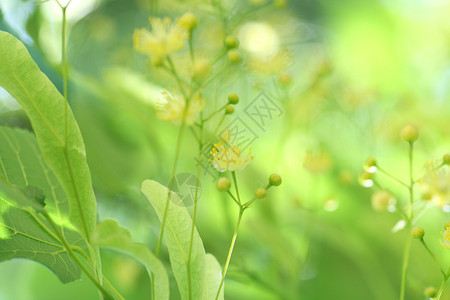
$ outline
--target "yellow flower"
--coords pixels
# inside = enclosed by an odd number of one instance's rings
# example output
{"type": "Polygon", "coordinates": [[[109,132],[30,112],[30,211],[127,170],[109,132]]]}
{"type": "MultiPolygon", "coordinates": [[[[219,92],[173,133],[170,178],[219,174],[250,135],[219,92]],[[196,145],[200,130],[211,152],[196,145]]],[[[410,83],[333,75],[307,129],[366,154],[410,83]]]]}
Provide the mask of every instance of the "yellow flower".
{"type": "Polygon", "coordinates": [[[318,152],[308,151],[305,156],[303,163],[303,167],[307,170],[312,173],[323,173],[327,172],[332,168],[333,164],[332,158],[331,157],[327,152],[323,151],[318,152]]]}
{"type": "Polygon", "coordinates": [[[198,24],[198,20],[196,16],[193,13],[187,12],[182,17],[177,20],[178,25],[179,25],[183,28],[189,32],[196,28],[198,24]]]}
{"type": "Polygon", "coordinates": [[[213,158],[208,160],[213,163],[214,168],[220,172],[231,171],[239,170],[245,168],[247,164],[253,160],[253,156],[251,154],[251,149],[250,147],[248,153],[242,153],[240,147],[236,146],[232,146],[228,149],[220,142],[216,143],[210,152],[213,158]]]}
{"type": "Polygon", "coordinates": [[[152,63],[156,64],[162,61],[163,58],[172,53],[181,50],[184,46],[188,37],[188,32],[176,22],[172,23],[169,18],[159,19],[161,18],[151,18],[149,19],[151,26],[151,32],[145,29],[136,29],[133,35],[133,43],[135,50],[141,53],[149,55],[151,58],[152,63]]]}
{"type": "Polygon", "coordinates": [[[182,123],[184,121],[186,125],[190,126],[194,124],[200,113],[203,109],[205,105],[205,101],[197,95],[189,102],[188,106],[187,111],[185,111],[186,101],[183,96],[179,95],[175,93],[172,94],[166,90],[162,90],[162,97],[158,99],[157,104],[156,102],[157,116],[158,118],[165,121],[170,121],[177,125],[182,123]]]}
{"type": "Polygon", "coordinates": [[[425,166],[426,170],[426,174],[420,180],[421,185],[425,188],[425,192],[430,196],[432,201],[438,206],[443,207],[450,204],[450,172],[445,168],[438,169],[439,162],[428,162],[425,166]]]}
{"type": "Polygon", "coordinates": [[[289,67],[293,59],[292,52],[288,50],[283,50],[285,51],[280,51],[268,57],[262,57],[254,56],[250,57],[248,62],[249,68],[255,71],[268,75],[273,75],[273,74],[277,75],[281,73],[289,67]]]}
{"type": "Polygon", "coordinates": [[[446,229],[444,233],[441,232],[442,235],[443,233],[443,241],[441,241],[442,246],[444,246],[446,248],[450,249],[450,227],[446,227],[446,229]]]}

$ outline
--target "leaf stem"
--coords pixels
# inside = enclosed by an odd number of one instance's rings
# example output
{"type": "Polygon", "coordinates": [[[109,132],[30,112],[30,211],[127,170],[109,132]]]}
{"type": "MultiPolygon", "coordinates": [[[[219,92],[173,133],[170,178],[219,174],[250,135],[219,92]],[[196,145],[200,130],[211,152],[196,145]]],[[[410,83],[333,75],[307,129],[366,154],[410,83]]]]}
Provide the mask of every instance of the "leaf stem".
{"type": "MultiPolygon", "coordinates": [[[[64,109],[64,150],[68,149],[67,148],[68,142],[67,143],[68,135],[68,65],[67,60],[66,37],[66,12],[67,6],[61,6],[62,14],[62,43],[61,47],[62,57],[62,65],[63,87],[63,95],[65,100],[64,109]]],[[[88,234],[86,229],[86,225],[85,228],[86,234],[88,234]]],[[[82,225],[85,225],[84,221],[82,225]]]]}
{"type": "MultiPolygon", "coordinates": [[[[68,253],[74,260],[77,264],[89,278],[94,284],[106,299],[114,299],[114,296],[100,284],[100,283],[91,273],[78,258],[74,252],[72,247],[61,233],[57,225],[46,211],[42,212],[43,217],[44,216],[51,226],[63,244],[68,253]]],[[[117,293],[116,297],[120,299],[124,299],[121,295],[117,293]]]]}

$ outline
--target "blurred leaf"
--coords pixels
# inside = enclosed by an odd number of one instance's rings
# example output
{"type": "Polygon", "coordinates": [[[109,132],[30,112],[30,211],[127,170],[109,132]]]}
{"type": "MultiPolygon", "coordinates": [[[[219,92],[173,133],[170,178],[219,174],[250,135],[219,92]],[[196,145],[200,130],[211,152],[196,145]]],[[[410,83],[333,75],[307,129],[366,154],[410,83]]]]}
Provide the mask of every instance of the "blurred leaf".
{"type": "Polygon", "coordinates": [[[117,221],[111,219],[107,219],[98,224],[93,234],[93,243],[97,245],[114,249],[133,257],[145,266],[149,274],[154,273],[155,275],[155,297],[162,300],[169,299],[169,283],[167,273],[163,265],[153,254],[147,247],[142,244],[133,242],[129,231],[118,224],[117,221]]]}
{"type": "Polygon", "coordinates": [[[0,85],[8,91],[23,107],[30,119],[45,161],[53,171],[61,183],[69,201],[70,213],[70,219],[88,241],[96,223],[97,211],[95,198],[92,187],[90,172],[87,165],[84,144],[78,126],[68,105],[65,100],[51,82],[39,69],[21,42],[8,33],[0,31],[0,85]]]}
{"type": "MultiPolygon", "coordinates": [[[[182,299],[189,299],[188,282],[187,264],[190,241],[190,231],[192,224],[192,220],[186,208],[181,206],[176,205],[173,203],[182,203],[177,194],[170,192],[170,197],[165,229],[165,238],[169,252],[171,262],[173,271],[178,284],[182,299]]],[[[192,248],[191,261],[191,265],[192,295],[193,299],[214,299],[220,283],[221,275],[221,270],[219,265],[212,255],[206,255],[204,250],[203,243],[196,229],[195,228],[192,248]]],[[[168,189],[157,182],[152,180],[145,180],[142,185],[142,191],[149,200],[156,211],[161,221],[163,216],[168,193],[168,189]]],[[[223,299],[223,292],[222,292],[219,299],[223,299]]]]}

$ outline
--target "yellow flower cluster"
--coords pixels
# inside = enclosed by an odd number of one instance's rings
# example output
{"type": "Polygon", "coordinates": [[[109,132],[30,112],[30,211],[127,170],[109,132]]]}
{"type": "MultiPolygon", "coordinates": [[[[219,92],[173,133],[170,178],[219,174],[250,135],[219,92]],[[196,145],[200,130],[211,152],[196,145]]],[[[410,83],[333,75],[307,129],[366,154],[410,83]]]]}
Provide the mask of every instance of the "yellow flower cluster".
{"type": "Polygon", "coordinates": [[[425,189],[426,193],[434,203],[438,206],[443,207],[450,204],[450,172],[445,169],[437,169],[438,162],[428,162],[425,167],[427,171],[425,177],[421,178],[419,182],[425,189]]]}
{"type": "Polygon", "coordinates": [[[441,243],[444,247],[450,249],[450,226],[447,226],[445,227],[446,229],[444,233],[442,233],[443,235],[443,241],[441,243]]]}
{"type": "Polygon", "coordinates": [[[177,22],[173,23],[169,18],[159,19],[161,18],[150,18],[149,20],[151,27],[151,31],[144,29],[136,29],[133,35],[133,43],[135,50],[141,53],[146,54],[150,57],[152,64],[156,65],[161,63],[166,56],[172,53],[180,50],[184,47],[189,36],[188,31],[177,22]]]}
{"type": "Polygon", "coordinates": [[[186,101],[184,97],[174,92],[173,94],[166,90],[162,90],[162,97],[159,98],[156,105],[157,113],[157,117],[162,120],[166,121],[170,121],[175,124],[180,124],[184,122],[186,125],[190,126],[194,124],[200,113],[203,109],[205,105],[205,101],[200,96],[196,96],[190,101],[186,110],[186,101]]]}
{"type": "Polygon", "coordinates": [[[240,148],[237,146],[232,146],[228,149],[220,142],[216,143],[210,152],[213,158],[208,160],[213,163],[214,168],[220,172],[231,171],[239,170],[245,168],[247,164],[253,160],[253,156],[251,154],[251,149],[250,147],[248,153],[242,153],[240,148]]]}

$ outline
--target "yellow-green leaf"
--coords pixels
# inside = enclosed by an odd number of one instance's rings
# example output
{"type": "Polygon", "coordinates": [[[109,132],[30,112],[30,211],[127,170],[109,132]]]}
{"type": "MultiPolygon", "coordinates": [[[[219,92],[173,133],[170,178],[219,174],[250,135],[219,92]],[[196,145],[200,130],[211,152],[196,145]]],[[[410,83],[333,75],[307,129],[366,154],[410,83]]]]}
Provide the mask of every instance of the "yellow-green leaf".
{"type": "Polygon", "coordinates": [[[153,273],[155,282],[155,295],[156,299],[165,300],[169,299],[169,285],[167,273],[163,265],[160,260],[156,258],[153,254],[145,245],[133,242],[129,231],[118,224],[116,220],[107,219],[98,224],[93,234],[92,242],[96,245],[111,248],[128,255],[134,258],[143,264],[146,268],[149,274],[153,273]]]}
{"type": "Polygon", "coordinates": [[[86,239],[90,240],[90,235],[96,224],[97,211],[95,198],[92,186],[90,173],[87,165],[84,145],[80,131],[70,108],[63,97],[48,78],[41,72],[23,44],[11,34],[0,31],[0,86],[9,92],[22,106],[31,121],[43,158],[60,182],[67,197],[70,210],[70,219],[73,225],[77,227],[86,239]]]}

